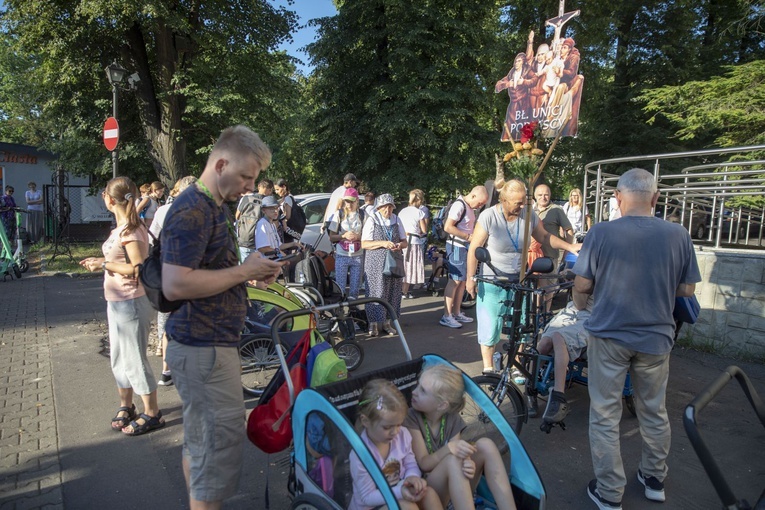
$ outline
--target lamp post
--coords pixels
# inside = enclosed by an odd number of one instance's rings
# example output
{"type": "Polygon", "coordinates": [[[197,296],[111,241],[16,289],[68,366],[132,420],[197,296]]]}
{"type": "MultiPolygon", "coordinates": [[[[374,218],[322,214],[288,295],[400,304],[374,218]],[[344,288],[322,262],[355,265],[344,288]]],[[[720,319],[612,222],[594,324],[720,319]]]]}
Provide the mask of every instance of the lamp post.
{"type": "MultiPolygon", "coordinates": [[[[113,92],[113,117],[118,120],[118,103],[119,89],[126,80],[128,72],[118,64],[115,60],[112,64],[108,65],[105,69],[109,82],[112,86],[113,92]]],[[[118,150],[116,147],[112,152],[113,174],[113,178],[117,177],[118,169],[118,150]]]]}

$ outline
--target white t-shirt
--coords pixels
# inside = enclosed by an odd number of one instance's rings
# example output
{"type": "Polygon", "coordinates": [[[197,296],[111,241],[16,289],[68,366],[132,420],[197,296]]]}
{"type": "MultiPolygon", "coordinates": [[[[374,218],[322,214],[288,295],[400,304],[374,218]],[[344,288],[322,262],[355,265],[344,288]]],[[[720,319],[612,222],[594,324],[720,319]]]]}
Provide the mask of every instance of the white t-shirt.
{"type": "MultiPolygon", "coordinates": [[[[452,204],[446,219],[457,221],[463,216],[461,221],[456,224],[456,228],[461,232],[469,235],[473,232],[476,220],[474,210],[466,205],[462,196],[452,204]]],[[[451,236],[447,239],[447,244],[452,243],[453,239],[451,236]]],[[[464,244],[467,242],[460,240],[458,240],[457,244],[464,244]]]]}
{"type": "Polygon", "coordinates": [[[376,222],[385,227],[390,227],[393,221],[396,221],[399,231],[399,238],[402,240],[406,240],[406,231],[400,219],[397,215],[393,214],[387,219],[378,213],[376,213],[365,221],[363,227],[361,241],[373,241],[374,223],[376,222]]]}
{"type": "MultiPolygon", "coordinates": [[[[420,220],[426,219],[426,217],[423,211],[413,206],[409,206],[401,210],[398,216],[407,234],[423,235],[426,233],[421,231],[420,224],[420,220]]],[[[427,237],[411,237],[411,244],[418,245],[425,244],[428,238],[427,237]]],[[[408,237],[407,240],[409,242],[408,237]]]]}
{"type": "Polygon", "coordinates": [[[338,204],[343,198],[347,189],[343,184],[334,190],[327,205],[325,212],[324,218],[324,222],[330,221],[333,214],[338,210],[338,204]]]}
{"type": "Polygon", "coordinates": [[[609,215],[608,220],[611,221],[615,220],[621,217],[621,212],[616,198],[612,196],[609,200],[609,215]]]}
{"type": "Polygon", "coordinates": [[[563,207],[570,222],[575,233],[576,232],[583,232],[583,223],[584,219],[588,214],[586,207],[583,209],[581,208],[577,209],[573,207],[567,202],[563,207]]]}
{"type": "Polygon", "coordinates": [[[281,241],[276,226],[265,217],[259,220],[256,226],[255,239],[255,249],[266,248],[278,249],[281,244],[281,241]]]}

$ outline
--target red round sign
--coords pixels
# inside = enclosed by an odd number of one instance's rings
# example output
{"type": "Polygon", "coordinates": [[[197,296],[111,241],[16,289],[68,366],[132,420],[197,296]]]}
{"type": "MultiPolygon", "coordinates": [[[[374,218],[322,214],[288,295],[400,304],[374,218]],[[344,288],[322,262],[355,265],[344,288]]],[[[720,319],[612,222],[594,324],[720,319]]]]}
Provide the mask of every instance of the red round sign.
{"type": "Polygon", "coordinates": [[[117,120],[113,117],[109,117],[105,122],[103,130],[103,138],[104,144],[108,151],[112,151],[116,148],[119,140],[119,128],[117,120]]]}

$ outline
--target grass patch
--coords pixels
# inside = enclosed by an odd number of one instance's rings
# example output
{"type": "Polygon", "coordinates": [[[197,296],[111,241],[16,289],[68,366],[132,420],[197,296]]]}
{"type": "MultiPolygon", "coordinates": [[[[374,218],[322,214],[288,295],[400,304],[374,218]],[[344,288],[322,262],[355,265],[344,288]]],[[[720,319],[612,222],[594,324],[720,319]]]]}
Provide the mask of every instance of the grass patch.
{"type": "Polygon", "coordinates": [[[95,242],[93,243],[86,243],[70,244],[69,246],[72,256],[71,260],[67,254],[59,253],[53,261],[49,260],[54,252],[54,245],[38,243],[31,248],[30,251],[39,251],[45,260],[45,270],[55,272],[80,273],[84,274],[90,272],[78,264],[80,260],[90,257],[102,257],[101,242],[95,242]]]}

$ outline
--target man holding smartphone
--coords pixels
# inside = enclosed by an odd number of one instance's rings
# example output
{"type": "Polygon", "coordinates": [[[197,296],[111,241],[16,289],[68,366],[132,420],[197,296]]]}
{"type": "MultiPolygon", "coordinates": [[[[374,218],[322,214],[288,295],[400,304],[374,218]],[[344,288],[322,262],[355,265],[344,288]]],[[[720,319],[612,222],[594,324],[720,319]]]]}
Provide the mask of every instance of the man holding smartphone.
{"type": "Polygon", "coordinates": [[[182,401],[184,434],[182,460],[192,509],[219,509],[223,501],[236,493],[242,464],[245,410],[241,385],[238,345],[246,313],[246,281],[255,280],[268,284],[274,281],[282,267],[281,263],[268,260],[259,253],[251,253],[240,265],[232,219],[225,202],[238,200],[242,194],[253,190],[259,173],[271,163],[271,152],[258,135],[244,125],[225,129],[211,151],[200,179],[175,200],[166,218],[162,233],[162,276],[163,292],[168,299],[187,301],[167,320],[166,331],[169,340],[166,358],[182,401]]]}

